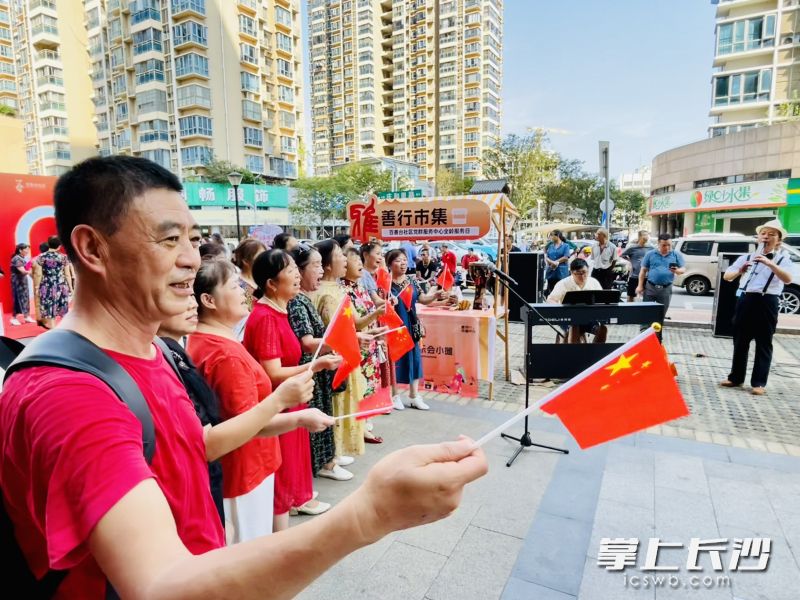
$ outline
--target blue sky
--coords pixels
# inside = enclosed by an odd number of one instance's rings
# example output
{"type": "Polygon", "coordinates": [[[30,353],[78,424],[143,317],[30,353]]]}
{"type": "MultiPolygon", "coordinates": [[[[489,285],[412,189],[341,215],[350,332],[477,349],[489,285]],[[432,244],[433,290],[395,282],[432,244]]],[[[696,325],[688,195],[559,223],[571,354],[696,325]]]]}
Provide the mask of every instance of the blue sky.
{"type": "Polygon", "coordinates": [[[612,177],[650,163],[655,154],[708,136],[715,10],[709,0],[506,0],[504,7],[504,69],[502,95],[502,132],[524,134],[529,126],[548,129],[552,148],[567,157],[582,160],[587,171],[598,172],[598,140],[610,141],[612,177]]]}
{"type": "MultiPolygon", "coordinates": [[[[582,160],[587,171],[598,172],[598,140],[610,141],[612,177],[650,163],[659,152],[708,137],[715,8],[709,0],[504,0],[504,54],[502,96],[502,133],[526,134],[526,128],[548,128],[552,148],[566,157],[582,160]]],[[[305,82],[306,145],[310,155],[310,81],[305,82]]],[[[307,2],[302,1],[306,73],[308,78],[307,2]]]]}

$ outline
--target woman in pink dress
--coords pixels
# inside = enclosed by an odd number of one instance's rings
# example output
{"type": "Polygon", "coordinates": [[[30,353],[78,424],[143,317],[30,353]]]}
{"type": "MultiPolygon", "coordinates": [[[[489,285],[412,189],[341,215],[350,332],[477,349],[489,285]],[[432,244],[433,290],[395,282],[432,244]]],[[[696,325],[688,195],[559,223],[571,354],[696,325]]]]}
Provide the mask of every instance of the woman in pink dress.
{"type": "MultiPolygon", "coordinates": [[[[309,365],[300,365],[302,350],[299,341],[289,323],[287,305],[300,292],[300,273],[290,255],[279,249],[273,249],[258,255],[253,266],[253,278],[257,286],[256,296],[260,298],[255,304],[246,324],[243,343],[250,354],[261,364],[274,386],[278,385],[287,378],[308,369],[309,365]]],[[[309,432],[302,428],[279,435],[282,462],[276,473],[274,496],[274,532],[288,528],[288,516],[291,509],[301,507],[306,514],[320,514],[331,506],[313,499],[311,458],[309,432]]],[[[314,370],[338,368],[342,357],[327,355],[317,359],[311,366],[314,370]]],[[[307,404],[301,404],[289,411],[305,409],[307,404]]]]}

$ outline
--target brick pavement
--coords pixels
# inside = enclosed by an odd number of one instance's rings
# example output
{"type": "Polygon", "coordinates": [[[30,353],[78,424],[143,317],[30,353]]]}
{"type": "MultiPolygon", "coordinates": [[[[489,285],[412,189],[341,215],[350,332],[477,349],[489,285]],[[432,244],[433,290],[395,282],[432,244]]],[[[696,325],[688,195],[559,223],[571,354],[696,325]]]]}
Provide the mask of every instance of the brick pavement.
{"type": "MultiPolygon", "coordinates": [[[[745,389],[727,389],[719,387],[718,382],[726,378],[730,364],[731,343],[729,339],[713,337],[708,329],[671,328],[667,321],[664,337],[665,344],[679,371],[678,382],[690,407],[691,415],[667,425],[650,428],[649,433],[796,456],[800,456],[800,405],[792,388],[795,379],[800,378],[800,336],[781,334],[774,336],[775,352],[767,395],[756,398],[745,389]]],[[[494,395],[494,402],[488,402],[488,384],[482,382],[478,399],[451,397],[445,394],[427,394],[431,398],[462,404],[475,403],[487,408],[515,411],[524,403],[524,386],[513,384],[505,380],[502,343],[498,340],[497,344],[494,395]]],[[[512,371],[522,369],[524,348],[523,325],[511,323],[510,328],[510,367],[512,371]]],[[[635,335],[638,330],[630,325],[610,328],[609,341],[623,342],[635,335]]],[[[551,382],[531,386],[531,400],[539,398],[555,387],[551,382]]],[[[536,339],[551,340],[553,335],[540,328],[536,339]]]]}

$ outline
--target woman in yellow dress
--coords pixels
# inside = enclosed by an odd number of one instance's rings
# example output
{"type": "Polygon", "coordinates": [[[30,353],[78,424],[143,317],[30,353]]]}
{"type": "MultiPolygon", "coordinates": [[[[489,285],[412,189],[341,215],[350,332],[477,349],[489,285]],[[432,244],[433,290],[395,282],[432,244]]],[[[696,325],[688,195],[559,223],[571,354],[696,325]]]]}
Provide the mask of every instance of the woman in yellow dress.
{"type": "MultiPolygon", "coordinates": [[[[340,280],[346,275],[347,260],[336,240],[329,239],[318,242],[315,247],[322,257],[323,276],[318,289],[308,294],[327,327],[347,292],[340,280]]],[[[365,453],[364,428],[364,421],[353,418],[337,420],[334,431],[334,437],[338,464],[344,466],[350,463],[350,457],[365,453]]],[[[333,395],[333,417],[358,412],[358,405],[366,390],[366,381],[361,369],[353,369],[346,381],[346,389],[333,395]]]]}

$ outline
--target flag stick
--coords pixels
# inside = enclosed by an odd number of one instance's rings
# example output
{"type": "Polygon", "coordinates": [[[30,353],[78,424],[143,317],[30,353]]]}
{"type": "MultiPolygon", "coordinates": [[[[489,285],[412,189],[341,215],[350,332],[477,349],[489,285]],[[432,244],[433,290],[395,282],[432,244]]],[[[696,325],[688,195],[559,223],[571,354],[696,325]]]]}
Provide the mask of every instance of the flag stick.
{"type": "MultiPolygon", "coordinates": [[[[500,434],[512,425],[518,422],[581,381],[597,370],[596,364],[589,367],[524,410],[519,412],[508,420],[480,438],[473,445],[473,449],[477,449],[493,438],[500,434]]],[[[654,327],[650,327],[624,345],[602,359],[603,362],[609,363],[615,358],[623,354],[632,346],[638,343],[650,335],[655,333],[654,327]]]]}
{"type": "Polygon", "coordinates": [[[341,420],[347,418],[364,416],[380,414],[387,414],[393,410],[392,407],[384,407],[382,408],[370,409],[370,410],[343,415],[332,417],[336,420],[341,420]]]}
{"type": "Polygon", "coordinates": [[[399,331],[403,329],[405,329],[405,325],[398,327],[390,330],[375,334],[372,336],[375,338],[386,335],[393,332],[399,331]]]}

